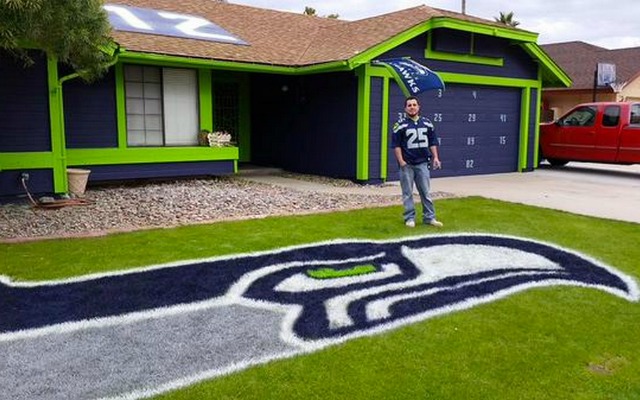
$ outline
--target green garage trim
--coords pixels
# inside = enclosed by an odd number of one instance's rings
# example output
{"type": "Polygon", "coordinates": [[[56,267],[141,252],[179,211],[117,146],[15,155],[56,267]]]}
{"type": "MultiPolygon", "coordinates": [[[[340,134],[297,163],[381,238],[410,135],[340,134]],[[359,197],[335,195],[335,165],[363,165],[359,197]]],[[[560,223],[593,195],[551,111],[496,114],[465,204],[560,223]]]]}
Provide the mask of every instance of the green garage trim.
{"type": "MultiPolygon", "coordinates": [[[[370,85],[372,76],[385,78],[383,89],[384,93],[382,109],[383,117],[381,155],[381,179],[387,179],[387,151],[388,141],[389,85],[391,74],[385,68],[377,66],[365,66],[358,70],[360,86],[358,110],[358,180],[370,180],[368,164],[369,125],[370,85]],[[365,111],[361,112],[361,107],[366,107],[365,111]]],[[[450,83],[518,88],[522,89],[522,96],[519,126],[520,130],[519,136],[520,144],[518,158],[518,168],[521,172],[527,168],[528,159],[527,155],[529,134],[537,134],[537,132],[529,132],[529,126],[530,118],[529,111],[531,103],[531,89],[536,89],[540,97],[541,82],[536,80],[484,76],[452,73],[438,72],[446,84],[450,83]]]]}

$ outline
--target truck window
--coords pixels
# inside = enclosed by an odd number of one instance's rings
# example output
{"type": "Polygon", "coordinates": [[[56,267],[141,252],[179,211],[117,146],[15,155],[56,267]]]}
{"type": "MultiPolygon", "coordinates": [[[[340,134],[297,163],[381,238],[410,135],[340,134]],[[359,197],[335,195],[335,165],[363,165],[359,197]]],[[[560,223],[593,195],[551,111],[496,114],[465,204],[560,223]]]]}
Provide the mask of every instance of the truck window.
{"type": "Polygon", "coordinates": [[[592,126],[595,122],[595,118],[597,111],[595,107],[588,106],[584,106],[576,109],[571,112],[564,117],[559,120],[560,124],[566,126],[592,126]]]}
{"type": "Polygon", "coordinates": [[[606,127],[614,127],[618,125],[620,118],[620,106],[607,106],[604,112],[602,121],[602,125],[606,127]]]}
{"type": "Polygon", "coordinates": [[[640,104],[633,104],[631,108],[630,124],[636,125],[640,125],[640,104]]]}

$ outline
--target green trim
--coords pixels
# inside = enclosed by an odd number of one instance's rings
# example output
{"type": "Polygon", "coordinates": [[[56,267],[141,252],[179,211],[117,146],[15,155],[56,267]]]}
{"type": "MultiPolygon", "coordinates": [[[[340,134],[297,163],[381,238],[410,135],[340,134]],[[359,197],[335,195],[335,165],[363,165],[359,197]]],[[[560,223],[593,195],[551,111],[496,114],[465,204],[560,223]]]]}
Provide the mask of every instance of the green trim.
{"type": "Polygon", "coordinates": [[[9,152],[7,153],[0,153],[0,171],[24,169],[33,169],[54,168],[54,158],[52,152],[9,152]]]}
{"type": "Polygon", "coordinates": [[[381,136],[381,151],[380,156],[381,161],[380,170],[380,177],[383,181],[387,179],[388,155],[388,140],[389,126],[388,128],[389,120],[388,116],[389,114],[389,78],[383,78],[382,109],[381,123],[382,127],[381,136]]]}
{"type": "Polygon", "coordinates": [[[471,64],[487,65],[491,66],[502,67],[504,66],[504,58],[495,58],[478,56],[472,55],[468,55],[449,53],[435,51],[428,48],[425,51],[425,59],[456,62],[471,64]]]}
{"type": "Polygon", "coordinates": [[[569,87],[572,85],[572,81],[568,75],[535,43],[525,43],[520,46],[531,56],[539,61],[542,74],[541,73],[540,81],[547,84],[546,86],[556,87],[560,86],[569,87]]]}
{"type": "Polygon", "coordinates": [[[119,59],[124,62],[146,65],[152,65],[168,67],[184,67],[199,68],[220,69],[228,71],[267,73],[282,74],[286,75],[309,74],[326,72],[347,71],[352,70],[353,66],[346,61],[334,61],[307,66],[293,67],[295,66],[279,66],[228,61],[221,61],[205,59],[163,55],[159,54],[132,52],[125,52],[120,54],[119,59]]]}
{"type": "Polygon", "coordinates": [[[215,148],[207,147],[160,147],[156,148],[142,147],[133,147],[125,149],[68,149],[68,164],[76,166],[89,165],[106,165],[178,162],[215,161],[224,160],[230,161],[238,159],[238,147],[232,147],[215,148]]]}
{"type": "Polygon", "coordinates": [[[357,131],[357,144],[356,167],[356,180],[365,181],[369,179],[369,145],[370,137],[369,133],[370,125],[370,107],[371,85],[371,80],[368,74],[369,67],[365,64],[356,71],[358,79],[357,131]]]}
{"type": "Polygon", "coordinates": [[[212,82],[211,71],[208,69],[200,68],[198,71],[199,97],[199,107],[200,129],[201,130],[213,131],[213,105],[212,82]]]}
{"type": "Polygon", "coordinates": [[[538,37],[537,33],[530,32],[518,29],[497,26],[495,25],[488,25],[446,17],[437,17],[430,20],[432,24],[432,29],[441,28],[445,28],[463,31],[490,36],[498,37],[516,41],[527,42],[536,42],[538,37]]]}
{"type": "Polygon", "coordinates": [[[49,110],[51,145],[51,150],[53,158],[53,191],[56,193],[66,193],[68,188],[67,183],[66,169],[67,165],[66,160],[66,147],[65,143],[63,110],[62,91],[62,87],[59,81],[57,60],[54,56],[47,55],[47,76],[49,100],[49,110]]]}
{"type": "Polygon", "coordinates": [[[117,125],[118,147],[122,149],[126,148],[128,143],[127,136],[126,98],[124,78],[124,67],[122,63],[118,63],[115,67],[116,104],[117,125]]]}
{"type": "Polygon", "coordinates": [[[408,29],[400,34],[395,36],[388,40],[370,48],[354,57],[349,60],[349,64],[355,67],[367,64],[373,59],[399,46],[409,40],[431,29],[432,25],[431,20],[408,29]]]}
{"type": "Polygon", "coordinates": [[[438,73],[445,83],[459,83],[466,84],[483,85],[507,87],[517,87],[524,88],[537,87],[539,84],[537,80],[522,79],[514,78],[495,77],[478,75],[459,74],[455,73],[438,72],[438,73]]]}
{"type": "Polygon", "coordinates": [[[438,28],[446,28],[465,31],[480,34],[498,37],[521,42],[536,42],[538,35],[534,33],[525,31],[482,24],[459,20],[447,17],[440,17],[438,18],[433,18],[423,23],[418,24],[399,34],[357,55],[349,60],[349,64],[355,67],[367,63],[371,60],[388,51],[425,32],[438,28]]]}
{"type": "MultiPolygon", "coordinates": [[[[528,128],[530,120],[529,110],[531,99],[531,89],[538,89],[538,95],[541,99],[540,81],[534,80],[473,75],[451,73],[437,72],[446,84],[466,84],[518,88],[522,89],[521,106],[520,137],[520,145],[518,159],[518,170],[526,169],[527,159],[528,140],[530,133],[528,128]]],[[[388,79],[393,78],[392,74],[385,68],[377,66],[371,66],[367,68],[367,77],[383,77],[388,85],[388,79]]],[[[388,94],[385,94],[385,98],[383,106],[383,119],[388,118],[388,94]]],[[[386,179],[387,164],[381,160],[381,170],[384,175],[384,179],[386,179]]],[[[387,159],[386,144],[381,147],[381,158],[387,159]]],[[[388,120],[382,128],[387,130],[383,138],[386,142],[388,134],[388,120]]],[[[538,128],[536,127],[535,135],[537,141],[538,133],[538,128]]],[[[384,90],[389,90],[387,85],[384,90]]]]}
{"type": "Polygon", "coordinates": [[[521,110],[520,133],[519,161],[518,170],[520,172],[525,171],[527,167],[529,130],[531,97],[531,88],[523,88],[521,98],[521,110]]]}
{"type": "MultiPolygon", "coordinates": [[[[427,44],[424,55],[425,59],[429,59],[464,63],[486,65],[500,67],[504,66],[504,58],[478,56],[471,54],[459,54],[436,51],[432,49],[432,36],[429,34],[427,38],[427,44]]],[[[474,34],[471,35],[472,43],[470,51],[473,49],[474,34]]]]}
{"type": "MultiPolygon", "coordinates": [[[[534,153],[533,168],[537,168],[539,161],[539,150],[540,128],[541,117],[542,103],[541,105],[542,99],[542,91],[541,86],[537,86],[537,96],[536,119],[537,123],[535,124],[534,133],[535,137],[534,142],[534,153]]],[[[539,69],[539,79],[540,83],[542,82],[541,77],[541,72],[539,69]]]]}

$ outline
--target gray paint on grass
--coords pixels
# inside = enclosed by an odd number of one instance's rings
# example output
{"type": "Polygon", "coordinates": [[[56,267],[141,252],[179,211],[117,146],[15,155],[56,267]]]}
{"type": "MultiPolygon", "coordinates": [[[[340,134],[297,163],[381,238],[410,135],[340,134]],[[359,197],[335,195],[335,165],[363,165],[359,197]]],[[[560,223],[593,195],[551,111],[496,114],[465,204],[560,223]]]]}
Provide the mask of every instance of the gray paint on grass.
{"type": "Polygon", "coordinates": [[[47,335],[34,338],[0,342],[0,399],[48,399],[88,399],[127,393],[145,388],[152,390],[170,382],[221,369],[252,359],[297,352],[297,348],[278,340],[282,314],[271,311],[234,306],[213,308],[129,324],[87,329],[61,334],[47,335]]]}

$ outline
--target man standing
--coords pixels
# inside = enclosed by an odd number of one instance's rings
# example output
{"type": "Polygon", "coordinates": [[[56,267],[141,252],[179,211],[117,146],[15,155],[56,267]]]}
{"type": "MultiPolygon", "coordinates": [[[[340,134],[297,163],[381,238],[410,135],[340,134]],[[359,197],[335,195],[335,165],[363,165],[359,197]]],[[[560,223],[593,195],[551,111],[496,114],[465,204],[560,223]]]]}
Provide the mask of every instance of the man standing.
{"type": "Polygon", "coordinates": [[[419,193],[423,209],[423,223],[429,225],[442,228],[442,223],[436,220],[434,204],[429,196],[430,184],[430,172],[429,163],[436,169],[442,168],[438,152],[438,143],[433,124],[426,117],[421,117],[419,113],[420,109],[419,100],[412,96],[405,99],[405,115],[398,120],[393,127],[392,144],[395,156],[399,166],[399,175],[401,186],[404,211],[403,215],[406,227],[415,227],[415,221],[416,213],[413,198],[413,188],[415,183],[419,193]]]}

